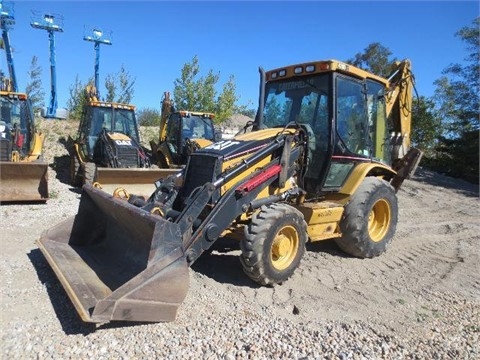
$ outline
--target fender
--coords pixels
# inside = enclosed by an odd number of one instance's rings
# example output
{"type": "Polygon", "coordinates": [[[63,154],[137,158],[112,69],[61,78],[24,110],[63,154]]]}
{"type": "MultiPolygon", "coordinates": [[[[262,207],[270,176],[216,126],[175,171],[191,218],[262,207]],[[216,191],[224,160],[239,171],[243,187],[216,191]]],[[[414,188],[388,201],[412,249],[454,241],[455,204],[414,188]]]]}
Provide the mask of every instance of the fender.
{"type": "Polygon", "coordinates": [[[369,162],[358,164],[353,170],[349,176],[347,180],[339,191],[339,193],[348,197],[347,200],[354,194],[360,185],[367,176],[376,176],[389,181],[396,175],[396,172],[386,165],[379,163],[369,162]]]}

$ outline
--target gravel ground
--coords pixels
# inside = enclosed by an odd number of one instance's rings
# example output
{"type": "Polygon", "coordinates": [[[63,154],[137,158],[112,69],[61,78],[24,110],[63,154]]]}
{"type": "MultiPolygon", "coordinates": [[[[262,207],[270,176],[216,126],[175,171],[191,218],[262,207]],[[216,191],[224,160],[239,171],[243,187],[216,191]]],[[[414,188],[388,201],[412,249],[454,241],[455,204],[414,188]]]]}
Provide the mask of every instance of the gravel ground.
{"type": "Polygon", "coordinates": [[[330,242],[310,245],[296,274],[282,286],[258,287],[244,276],[238,261],[238,247],[226,246],[200,258],[190,269],[190,289],[175,321],[170,323],[113,323],[97,326],[82,322],[55,276],[35,243],[44,230],[77,213],[80,192],[67,184],[68,159],[57,139],[46,151],[46,158],[50,162],[49,183],[51,197],[46,204],[5,204],[0,206],[2,252],[0,256],[1,296],[1,357],[5,359],[303,359],[480,359],[480,307],[479,247],[480,235],[478,190],[472,185],[420,170],[415,178],[406,182],[399,194],[400,213],[397,234],[388,252],[378,258],[366,261],[345,256],[330,242]]]}

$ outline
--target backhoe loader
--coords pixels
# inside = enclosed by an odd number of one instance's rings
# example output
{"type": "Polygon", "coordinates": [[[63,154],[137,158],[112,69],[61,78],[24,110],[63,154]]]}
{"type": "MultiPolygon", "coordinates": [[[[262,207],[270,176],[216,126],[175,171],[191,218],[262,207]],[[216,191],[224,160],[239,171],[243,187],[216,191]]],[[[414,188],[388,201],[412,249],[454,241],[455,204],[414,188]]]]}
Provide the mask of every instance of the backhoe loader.
{"type": "Polygon", "coordinates": [[[31,103],[26,94],[19,91],[17,82],[12,49],[10,44],[9,31],[15,23],[12,4],[0,2],[0,24],[2,47],[5,51],[9,75],[8,79],[0,70],[0,202],[35,201],[46,202],[48,198],[48,164],[43,158],[43,150],[44,134],[37,131],[34,121],[34,116],[31,103]]]}
{"type": "Polygon", "coordinates": [[[210,113],[187,111],[183,110],[179,111],[175,110],[173,103],[170,99],[170,92],[165,92],[162,100],[161,115],[161,121],[159,129],[159,140],[158,145],[154,140],[150,141],[152,152],[152,156],[156,163],[161,168],[179,168],[184,167],[190,154],[194,151],[211,144],[216,141],[220,140],[213,123],[214,115],[210,113]]]}
{"type": "Polygon", "coordinates": [[[288,66],[266,72],[260,68],[260,87],[259,106],[255,120],[233,139],[217,142],[193,152],[181,172],[156,182],[156,189],[146,201],[126,191],[122,197],[110,195],[89,185],[84,185],[77,215],[45,231],[38,241],[39,247],[62,284],[80,316],[85,322],[104,323],[116,320],[149,322],[174,320],[189,288],[189,267],[218,240],[226,236],[237,236],[241,250],[240,262],[246,276],[261,285],[272,286],[286,282],[300,265],[307,241],[311,242],[332,239],[350,256],[370,259],[385,252],[395,234],[398,211],[396,192],[414,171],[423,154],[409,145],[413,78],[408,60],[399,63],[391,77],[386,79],[339,61],[327,60],[288,66]]]}
{"type": "Polygon", "coordinates": [[[127,186],[134,191],[147,197],[156,189],[153,182],[176,172],[171,170],[152,167],[149,157],[140,143],[139,132],[135,114],[135,106],[128,104],[100,101],[97,97],[95,86],[89,85],[86,90],[88,100],[82,110],[82,114],[76,139],[69,138],[68,147],[70,154],[70,162],[71,184],[75,186],[81,186],[85,184],[94,184],[107,192],[111,192],[120,187],[127,186]]]}
{"type": "Polygon", "coordinates": [[[26,94],[12,91],[8,79],[3,79],[0,91],[0,202],[14,202],[35,201],[46,202],[49,196],[48,191],[48,164],[43,158],[43,150],[44,134],[37,131],[34,121],[34,116],[31,104],[26,94]]]}

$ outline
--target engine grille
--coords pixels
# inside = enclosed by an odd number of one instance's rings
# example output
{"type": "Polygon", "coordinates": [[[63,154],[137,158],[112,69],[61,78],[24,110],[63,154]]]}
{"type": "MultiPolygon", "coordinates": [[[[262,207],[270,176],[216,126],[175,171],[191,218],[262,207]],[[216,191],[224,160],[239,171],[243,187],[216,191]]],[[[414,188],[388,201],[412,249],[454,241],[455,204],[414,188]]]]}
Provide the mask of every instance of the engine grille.
{"type": "Polygon", "coordinates": [[[187,166],[187,170],[185,176],[185,182],[182,188],[182,197],[187,197],[196,188],[203,185],[208,182],[212,182],[216,180],[217,176],[221,171],[221,157],[198,153],[193,153],[190,157],[187,166]]]}
{"type": "Polygon", "coordinates": [[[136,148],[127,146],[119,146],[117,147],[116,148],[116,153],[119,167],[122,168],[134,168],[139,167],[139,158],[138,151],[136,148]]]}

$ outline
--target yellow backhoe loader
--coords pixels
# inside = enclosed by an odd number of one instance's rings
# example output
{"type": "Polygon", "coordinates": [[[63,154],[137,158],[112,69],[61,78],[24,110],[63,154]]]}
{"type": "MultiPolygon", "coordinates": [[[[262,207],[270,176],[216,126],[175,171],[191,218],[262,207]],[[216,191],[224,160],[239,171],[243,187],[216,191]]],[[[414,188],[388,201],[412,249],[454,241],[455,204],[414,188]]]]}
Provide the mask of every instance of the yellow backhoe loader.
{"type": "Polygon", "coordinates": [[[246,275],[261,285],[274,285],[287,281],[301,262],[306,242],[332,239],[349,255],[362,258],[376,257],[386,251],[395,234],[398,211],[396,192],[415,169],[422,155],[418,150],[409,147],[413,78],[408,60],[399,63],[389,80],[336,60],[328,60],[293,65],[265,72],[261,68],[259,106],[255,121],[235,138],[214,143],[192,153],[182,171],[156,183],[157,187],[148,200],[142,201],[132,194],[122,200],[88,185],[84,186],[77,215],[45,231],[38,241],[39,247],[62,284],[80,316],[86,322],[103,323],[116,320],[129,321],[173,321],[189,287],[189,267],[205,251],[227,234],[238,236],[242,253],[239,260],[246,275]]]}
{"type": "Polygon", "coordinates": [[[159,140],[158,145],[153,139],[150,143],[152,151],[152,156],[157,165],[161,168],[181,168],[185,165],[190,154],[194,151],[207,146],[220,139],[219,134],[215,130],[213,119],[215,114],[201,112],[185,111],[176,111],[170,97],[170,92],[165,92],[162,100],[161,115],[161,121],[159,129],[159,140]]]}
{"type": "Polygon", "coordinates": [[[44,134],[37,131],[34,121],[34,116],[31,104],[26,94],[11,91],[8,81],[6,78],[1,84],[0,95],[0,202],[26,202],[35,201],[46,202],[49,196],[48,191],[48,164],[43,158],[43,150],[44,134]]]}
{"type": "Polygon", "coordinates": [[[125,187],[132,189],[137,194],[141,194],[148,197],[155,189],[154,182],[159,179],[175,173],[177,171],[166,169],[159,169],[152,165],[149,157],[140,143],[139,131],[135,113],[135,105],[101,101],[97,99],[95,87],[90,85],[86,90],[88,100],[82,110],[82,114],[76,139],[69,138],[68,145],[71,163],[71,183],[75,186],[82,186],[86,184],[94,184],[107,192],[112,193],[125,187]]]}

